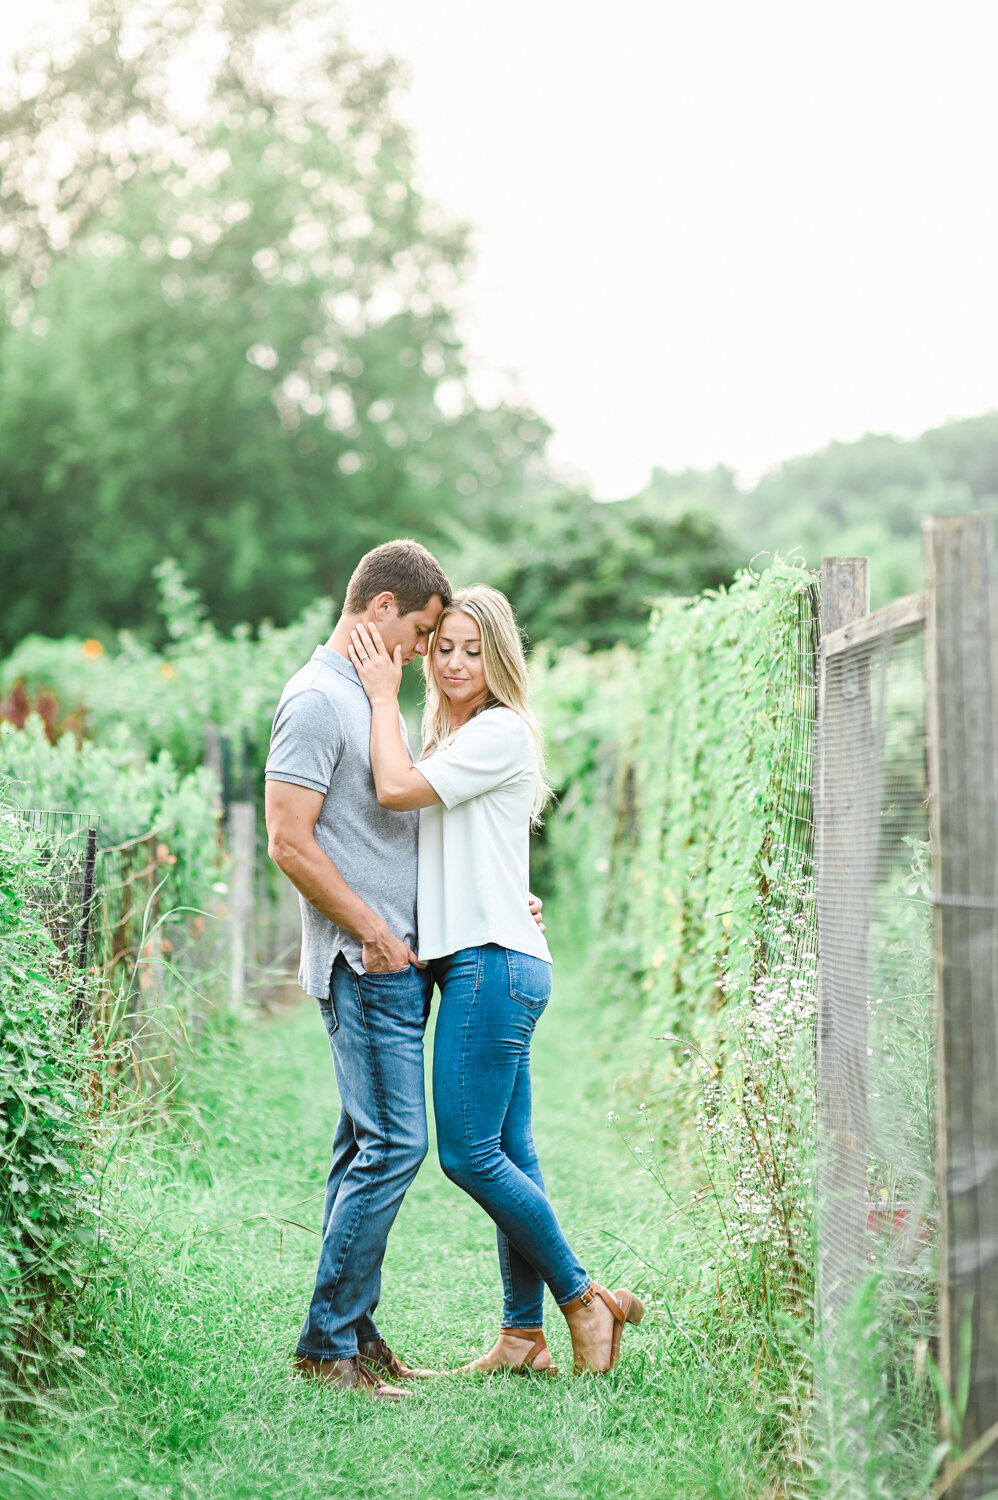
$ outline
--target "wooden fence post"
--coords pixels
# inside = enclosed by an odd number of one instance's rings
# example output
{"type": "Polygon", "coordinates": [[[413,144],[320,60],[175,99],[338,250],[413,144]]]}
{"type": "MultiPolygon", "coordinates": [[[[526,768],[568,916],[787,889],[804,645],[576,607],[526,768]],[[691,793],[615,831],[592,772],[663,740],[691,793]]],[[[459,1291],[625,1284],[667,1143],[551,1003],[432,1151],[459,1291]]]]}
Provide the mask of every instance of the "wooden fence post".
{"type": "MultiPolygon", "coordinates": [[[[990,578],[990,526],[984,518],[944,518],[924,522],[927,603],[926,692],[934,894],[934,942],[937,1018],[937,1170],[940,1217],[940,1369],[951,1396],[966,1388],[966,1409],[957,1415],[960,1430],[946,1432],[964,1454],[998,1421],[998,1027],[996,977],[998,946],[998,827],[996,788],[996,658],[990,578]]],[[[947,1493],[969,1500],[998,1488],[998,1443],[993,1442],[947,1493]]]]}
{"type": "Polygon", "coordinates": [[[229,811],[229,832],[231,865],[230,886],[230,905],[232,914],[231,997],[235,1003],[245,1001],[252,940],[256,835],[255,807],[251,801],[231,803],[229,811]]]}
{"type": "Polygon", "coordinates": [[[203,765],[214,774],[217,784],[217,809],[219,817],[224,817],[224,793],[225,771],[222,740],[217,725],[212,721],[206,721],[204,728],[204,742],[203,765]]]}

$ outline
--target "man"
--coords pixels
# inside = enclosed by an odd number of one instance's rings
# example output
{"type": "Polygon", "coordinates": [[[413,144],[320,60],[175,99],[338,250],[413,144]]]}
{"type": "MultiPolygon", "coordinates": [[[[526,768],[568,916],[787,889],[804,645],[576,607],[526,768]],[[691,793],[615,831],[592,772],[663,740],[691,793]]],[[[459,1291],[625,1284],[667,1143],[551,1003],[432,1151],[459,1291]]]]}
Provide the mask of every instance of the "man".
{"type": "Polygon", "coordinates": [[[266,811],[270,855],[300,892],[303,942],[299,983],[317,999],[330,1040],[341,1107],[325,1195],[320,1256],[313,1296],[297,1343],[294,1369],[300,1374],[381,1399],[397,1400],[409,1393],[397,1384],[430,1373],[410,1369],[390,1351],[374,1322],[387,1235],[427,1149],[422,1046],[432,984],[416,957],[416,870],[418,815],[380,808],[369,766],[370,704],[347,654],[351,629],[360,621],[377,624],[389,652],[400,646],[404,663],[426,653],[432,629],[452,596],[448,580],[432,555],[416,542],[400,540],[375,548],[362,559],[349,583],[343,612],[329,640],[286,685],[275,717],[267,766],[266,811]]]}

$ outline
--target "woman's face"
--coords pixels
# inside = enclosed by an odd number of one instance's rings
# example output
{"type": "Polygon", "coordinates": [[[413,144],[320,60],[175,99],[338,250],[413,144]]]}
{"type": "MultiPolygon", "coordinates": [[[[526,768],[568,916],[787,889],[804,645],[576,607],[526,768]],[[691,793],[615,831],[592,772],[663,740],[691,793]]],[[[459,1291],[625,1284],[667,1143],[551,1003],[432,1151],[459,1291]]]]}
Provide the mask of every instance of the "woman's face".
{"type": "Polygon", "coordinates": [[[433,650],[432,665],[437,685],[452,709],[459,709],[463,716],[486,699],[488,694],[481,651],[480,629],[476,621],[464,612],[454,611],[444,616],[433,650]]]}

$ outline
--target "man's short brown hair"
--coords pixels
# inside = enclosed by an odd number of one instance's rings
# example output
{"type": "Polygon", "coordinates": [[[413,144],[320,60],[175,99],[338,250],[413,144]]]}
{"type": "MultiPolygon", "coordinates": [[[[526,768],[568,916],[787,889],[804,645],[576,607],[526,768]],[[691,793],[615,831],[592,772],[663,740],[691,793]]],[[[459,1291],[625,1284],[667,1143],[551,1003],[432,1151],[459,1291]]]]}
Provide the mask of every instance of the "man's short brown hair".
{"type": "Polygon", "coordinates": [[[343,611],[349,615],[361,614],[373,598],[387,590],[393,594],[400,615],[425,608],[434,595],[438,595],[445,609],[450,604],[452,593],[448,579],[431,553],[418,542],[408,539],[400,539],[383,544],[366,553],[350,577],[343,611]]]}

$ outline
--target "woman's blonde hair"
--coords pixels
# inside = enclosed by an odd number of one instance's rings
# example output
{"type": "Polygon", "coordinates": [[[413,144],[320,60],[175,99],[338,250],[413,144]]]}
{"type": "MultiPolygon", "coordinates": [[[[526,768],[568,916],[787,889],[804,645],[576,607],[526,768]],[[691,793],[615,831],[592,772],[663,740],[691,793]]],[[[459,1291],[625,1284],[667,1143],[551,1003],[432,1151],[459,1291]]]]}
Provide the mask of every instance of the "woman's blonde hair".
{"type": "Polygon", "coordinates": [[[422,723],[423,757],[442,747],[452,738],[448,703],[437,683],[433,667],[433,659],[442,628],[449,615],[460,612],[469,616],[479,627],[483,668],[488,696],[476,712],[502,705],[518,714],[526,724],[536,747],[537,778],[532,820],[534,826],[539,825],[541,813],[552,792],[546,778],[543,738],[540,727],[528,704],[529,679],[522,643],[512,607],[502,593],[487,585],[477,584],[457,591],[439,618],[424,659],[425,701],[422,723]]]}

